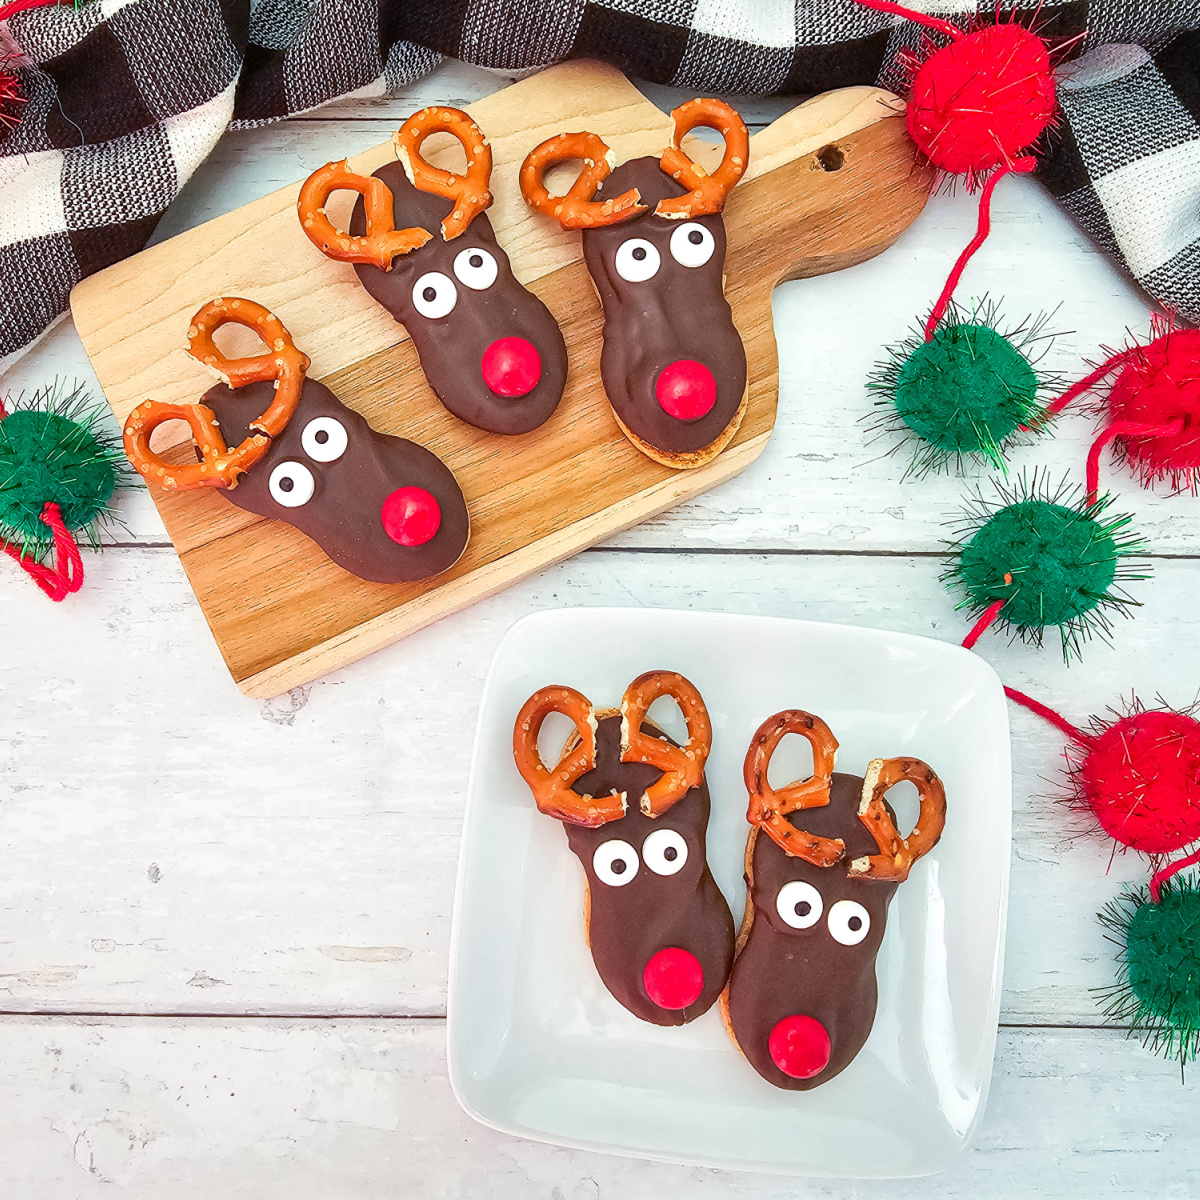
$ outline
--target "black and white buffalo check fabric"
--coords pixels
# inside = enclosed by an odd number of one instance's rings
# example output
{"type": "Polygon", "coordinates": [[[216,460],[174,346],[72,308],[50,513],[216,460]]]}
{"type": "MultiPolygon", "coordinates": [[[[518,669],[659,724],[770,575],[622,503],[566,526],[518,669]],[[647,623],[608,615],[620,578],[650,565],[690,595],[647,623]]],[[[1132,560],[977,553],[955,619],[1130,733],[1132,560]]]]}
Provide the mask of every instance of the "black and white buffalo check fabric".
{"type": "MultiPolygon", "coordinates": [[[[19,124],[0,131],[0,371],[66,310],[70,289],[79,279],[143,247],[162,213],[226,128],[271,122],[346,95],[381,96],[403,87],[448,56],[504,71],[525,71],[569,58],[600,57],[635,77],[700,92],[804,95],[854,83],[895,83],[894,56],[924,38],[915,25],[844,0],[255,0],[84,0],[79,4],[29,9],[0,22],[0,59],[8,57],[27,98],[19,124]]],[[[1002,11],[1030,19],[1052,40],[1078,38],[1060,72],[1061,126],[1040,153],[1040,177],[1077,220],[1150,293],[1189,322],[1200,322],[1200,0],[999,0],[1002,11]]],[[[914,7],[964,22],[975,9],[971,0],[909,0],[914,7]]]]}

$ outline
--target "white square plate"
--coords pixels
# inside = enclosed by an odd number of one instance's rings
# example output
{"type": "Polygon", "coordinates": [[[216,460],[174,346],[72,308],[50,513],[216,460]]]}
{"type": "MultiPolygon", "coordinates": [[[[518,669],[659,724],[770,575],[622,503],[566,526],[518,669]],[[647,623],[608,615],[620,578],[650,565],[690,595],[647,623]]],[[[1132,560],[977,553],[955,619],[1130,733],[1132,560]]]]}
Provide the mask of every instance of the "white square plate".
{"type": "MultiPolygon", "coordinates": [[[[512,626],[497,651],[483,693],[468,794],[455,904],[449,983],[449,1071],[454,1093],[470,1116],[501,1131],[569,1146],[706,1166],[842,1177],[902,1177],[936,1172],[965,1147],[983,1111],[991,1073],[999,1010],[1011,831],[1010,755],[1006,704],[998,677],[982,659],[958,647],[899,633],[782,619],[676,611],[593,608],[535,613],[512,626]],[[513,722],[522,703],[541,686],[567,683],[602,707],[616,705],[631,679],[652,668],[679,670],[699,688],[712,718],[714,737],[707,773],[712,799],[708,861],[738,923],[744,906],[743,855],[747,832],[742,761],[751,736],[764,718],[784,708],[801,707],[823,716],[840,742],[838,768],[861,775],[872,758],[912,754],[932,764],[947,786],[948,816],[944,836],[895,894],[877,964],[879,1000],[874,1029],[855,1061],[833,1080],[809,1092],[780,1091],[762,1080],[730,1044],[716,1007],[687,1026],[664,1028],[641,1022],[621,1007],[600,982],[583,937],[583,873],[557,821],[539,814],[511,756],[513,722]]],[[[542,746],[560,746],[569,722],[546,732],[542,746]]],[[[675,733],[666,712],[654,718],[675,733]]]]}

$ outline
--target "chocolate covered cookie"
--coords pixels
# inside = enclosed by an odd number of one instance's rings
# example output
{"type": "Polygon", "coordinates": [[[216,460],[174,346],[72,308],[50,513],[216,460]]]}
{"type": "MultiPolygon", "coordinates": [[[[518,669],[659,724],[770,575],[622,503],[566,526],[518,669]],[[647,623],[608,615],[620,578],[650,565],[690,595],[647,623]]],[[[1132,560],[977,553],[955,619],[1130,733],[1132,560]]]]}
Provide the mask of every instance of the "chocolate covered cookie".
{"type": "Polygon", "coordinates": [[[945,790],[932,768],[914,758],[877,759],[869,764],[865,779],[833,771],[837,741],[820,717],[793,709],[767,719],[753,738],[744,764],[751,828],[745,855],[747,903],[730,980],[721,1000],[721,1011],[731,1038],[758,1073],[775,1087],[806,1091],[834,1078],[852,1062],[870,1034],[877,1006],[876,955],[883,940],[890,901],[914,863],[937,843],[945,822],[945,790]],[[813,746],[814,772],[810,778],[775,790],[766,779],[771,757],[780,740],[790,731],[806,737],[813,746]],[[884,794],[905,779],[915,784],[921,800],[917,823],[906,839],[900,836],[884,794]]]}
{"type": "Polygon", "coordinates": [[[706,861],[706,835],[710,801],[704,770],[712,732],[701,697],[687,680],[673,672],[651,672],[636,679],[627,690],[619,709],[597,711],[583,695],[566,687],[543,688],[524,705],[514,727],[514,758],[540,810],[563,821],[569,846],[579,859],[588,881],[585,920],[588,941],[598,973],[613,997],[639,1018],[658,1025],[681,1025],[706,1012],[722,992],[733,958],[735,924],[706,861]],[[554,769],[546,769],[536,745],[542,723],[551,712],[565,713],[577,728],[554,769]],[[681,747],[645,717],[650,704],[661,695],[673,695],[685,716],[689,740],[681,747]]]}
{"type": "Polygon", "coordinates": [[[426,379],[448,411],[477,428],[500,434],[522,434],[538,428],[554,413],[564,391],[567,367],[565,344],[557,323],[541,300],[519,283],[485,213],[490,203],[491,150],[478,126],[462,111],[438,106],[415,113],[394,136],[398,159],[366,177],[353,173],[345,162],[331,163],[312,174],[302,189],[297,207],[304,232],[330,258],[351,263],[363,287],[406,329],[417,351],[426,379]],[[463,176],[431,166],[419,154],[424,138],[442,131],[458,137],[468,158],[463,176]],[[323,208],[329,196],[340,189],[360,193],[347,232],[334,228],[323,208]]]}
{"type": "Polygon", "coordinates": [[[543,143],[526,158],[521,175],[522,193],[531,205],[569,229],[581,229],[584,259],[605,311],[600,374],[619,427],[649,458],[678,469],[699,467],[712,460],[734,438],[748,402],[746,353],[723,292],[726,239],[721,209],[748,164],[749,134],[737,113],[722,102],[699,98],[674,110],[674,140],[660,158],[638,158],[613,169],[613,156],[601,139],[592,133],[562,134],[543,143]],[[682,136],[698,125],[718,129],[726,140],[723,161],[711,175],[680,150],[682,136]],[[583,161],[582,173],[564,196],[550,196],[541,179],[552,164],[575,159],[583,161]]]}
{"type": "Polygon", "coordinates": [[[284,520],[312,538],[334,562],[358,577],[378,583],[412,582],[440,574],[460,559],[470,534],[466,501],[451,471],[430,451],[406,439],[378,433],[320,382],[305,378],[309,360],[296,347],[280,321],[259,304],[240,298],[223,298],[209,303],[192,319],[188,351],[223,380],[195,404],[173,406],[149,401],[132,411],[125,425],[125,446],[132,463],[149,483],[172,491],[214,486],[234,505],[263,516],[284,520]],[[170,465],[148,447],[154,429],[171,418],[187,420],[196,439],[197,462],[170,465]],[[230,361],[216,348],[212,334],[227,322],[254,329],[266,342],[267,354],[230,361]]]}

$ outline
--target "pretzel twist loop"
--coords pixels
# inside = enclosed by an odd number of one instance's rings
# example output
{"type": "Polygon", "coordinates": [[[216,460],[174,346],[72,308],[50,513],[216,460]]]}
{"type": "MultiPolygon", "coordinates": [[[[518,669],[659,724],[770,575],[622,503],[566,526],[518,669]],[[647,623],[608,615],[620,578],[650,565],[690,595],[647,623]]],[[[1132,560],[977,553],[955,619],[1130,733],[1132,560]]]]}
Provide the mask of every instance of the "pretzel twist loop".
{"type": "Polygon", "coordinates": [[[802,710],[786,710],[766,719],[752,738],[744,763],[744,780],[749,795],[748,822],[765,832],[788,855],[801,858],[819,867],[831,867],[845,855],[843,839],[821,837],[797,828],[786,819],[786,814],[799,810],[822,807],[828,804],[838,742],[825,722],[818,717],[802,710]],[[814,768],[811,776],[778,789],[769,785],[768,774],[771,759],[782,738],[789,733],[799,734],[809,742],[813,750],[814,768]]]}
{"type": "Polygon", "coordinates": [[[711,722],[700,693],[686,678],[676,672],[658,671],[642,674],[628,686],[621,703],[622,728],[621,733],[622,761],[650,764],[662,771],[662,776],[646,790],[639,801],[640,810],[649,817],[659,817],[703,780],[705,766],[712,742],[711,722]],[[678,704],[687,728],[688,740],[682,747],[643,731],[642,727],[652,702],[665,695],[670,695],[678,704]]]}
{"type": "Polygon", "coordinates": [[[177,404],[147,401],[131,411],[124,425],[123,441],[126,454],[134,467],[149,483],[167,490],[191,490],[204,487],[235,488],[240,475],[258,462],[270,445],[270,439],[262,434],[251,434],[231,452],[224,442],[211,409],[201,403],[177,404]],[[188,422],[202,457],[200,463],[170,464],[149,448],[150,437],[160,424],[176,418],[188,422]]]}
{"type": "Polygon", "coordinates": [[[474,218],[492,204],[493,198],[488,186],[492,169],[492,151],[480,127],[462,110],[434,105],[414,113],[393,136],[396,154],[410,182],[419,190],[455,201],[455,206],[441,223],[442,239],[449,242],[463,233],[474,218]],[[433,166],[421,156],[420,148],[427,137],[442,132],[450,134],[461,143],[466,157],[466,172],[462,175],[433,166]]]}
{"type": "Polygon", "coordinates": [[[674,132],[671,145],[661,154],[660,165],[662,170],[690,190],[684,196],[661,200],[655,208],[656,215],[670,220],[689,219],[721,211],[729,194],[745,172],[749,162],[749,131],[739,115],[729,104],[710,98],[696,98],[673,110],[674,132]],[[699,164],[694,162],[680,147],[683,137],[695,127],[712,128],[721,134],[725,144],[724,155],[718,168],[710,174],[699,164]]]}
{"type": "Polygon", "coordinates": [[[395,229],[394,197],[385,183],[375,176],[363,176],[352,171],[346,160],[328,163],[311,174],[300,190],[297,209],[302,228],[311,241],[328,257],[337,261],[371,264],[384,271],[390,271],[395,258],[408,254],[430,240],[431,234],[419,227],[395,229]],[[363,198],[367,231],[362,235],[352,235],[334,226],[324,207],[331,194],[340,190],[355,191],[363,198]]]}
{"type": "Polygon", "coordinates": [[[627,801],[623,792],[595,797],[575,793],[573,785],[596,766],[596,716],[593,704],[577,690],[563,686],[550,686],[539,690],[525,702],[514,725],[513,748],[517,768],[531,791],[540,811],[567,823],[588,827],[597,827],[625,815],[627,801]],[[578,743],[566,751],[552,769],[546,768],[538,748],[538,738],[543,722],[553,712],[561,713],[573,721],[579,736],[578,743]]]}
{"type": "Polygon", "coordinates": [[[188,353],[234,389],[265,380],[275,380],[274,399],[265,411],[249,423],[251,433],[232,451],[225,443],[212,410],[199,403],[179,405],[147,400],[131,412],[123,429],[125,451],[135,469],[149,482],[169,490],[190,490],[203,487],[236,487],[239,477],[263,458],[272,440],[282,433],[296,409],[311,360],[297,348],[282,322],[264,306],[246,299],[227,297],[210,301],[193,317],[188,333],[188,353]],[[149,448],[150,437],[158,426],[173,418],[187,421],[202,456],[199,463],[172,465],[149,448]],[[268,348],[264,354],[234,359],[227,358],[212,340],[216,330],[229,323],[241,324],[259,335],[268,348]]]}
{"type": "Polygon", "coordinates": [[[646,206],[640,203],[640,192],[635,187],[616,197],[595,203],[594,196],[601,183],[608,177],[615,162],[614,154],[598,135],[586,132],[559,134],[543,142],[527,155],[520,168],[520,187],[526,202],[544,215],[556,220],[565,229],[599,228],[626,220],[646,210],[646,206]],[[551,197],[543,182],[545,171],[556,163],[578,160],[583,164],[578,176],[564,195],[551,197]]]}
{"type": "Polygon", "coordinates": [[[944,786],[932,768],[918,758],[874,759],[867,767],[858,817],[873,835],[881,854],[854,858],[846,868],[849,876],[895,882],[905,881],[913,864],[936,845],[944,828],[946,815],[946,798],[944,786]],[[893,785],[906,780],[916,784],[920,800],[920,807],[916,823],[907,838],[901,837],[884,803],[884,795],[893,785]]]}

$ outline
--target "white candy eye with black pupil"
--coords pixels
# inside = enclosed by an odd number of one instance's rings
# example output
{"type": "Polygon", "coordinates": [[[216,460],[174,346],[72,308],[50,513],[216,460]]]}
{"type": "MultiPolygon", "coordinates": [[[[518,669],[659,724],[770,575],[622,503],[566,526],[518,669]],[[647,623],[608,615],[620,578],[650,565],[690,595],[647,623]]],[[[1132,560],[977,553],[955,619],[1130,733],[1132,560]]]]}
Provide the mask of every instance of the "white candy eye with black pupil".
{"type": "Polygon", "coordinates": [[[272,499],[282,506],[288,508],[302,507],[312,498],[315,488],[314,477],[308,468],[299,462],[285,461],[274,468],[269,478],[268,486],[272,499]]]}
{"type": "Polygon", "coordinates": [[[811,884],[804,881],[789,881],[779,891],[776,898],[776,910],[781,920],[791,928],[800,929],[810,928],[820,920],[823,909],[823,902],[819,891],[811,884]]]}
{"type": "Polygon", "coordinates": [[[308,422],[301,435],[301,443],[304,453],[316,462],[327,463],[337,461],[345,452],[348,445],[348,435],[343,425],[333,417],[319,417],[308,422]]]}
{"type": "Polygon", "coordinates": [[[688,854],[687,842],[677,830],[664,827],[649,834],[642,844],[641,856],[646,865],[655,873],[661,876],[670,876],[681,870],[686,863],[688,854]]]}
{"type": "Polygon", "coordinates": [[[421,276],[413,286],[412,295],[413,304],[419,314],[429,319],[437,319],[448,315],[456,306],[458,295],[454,281],[441,272],[430,272],[421,276]]]}
{"type": "Polygon", "coordinates": [[[615,268],[622,279],[631,282],[642,282],[648,280],[658,273],[661,261],[660,253],[653,244],[643,239],[633,238],[624,242],[618,247],[615,257],[615,268]]]}
{"type": "Polygon", "coordinates": [[[619,887],[631,882],[637,873],[639,865],[638,852],[628,843],[619,839],[611,839],[601,844],[594,852],[592,862],[594,873],[600,881],[610,886],[619,887]]]}
{"type": "Polygon", "coordinates": [[[681,265],[690,268],[700,267],[710,260],[715,250],[715,240],[710,230],[703,225],[693,222],[688,222],[673,231],[670,241],[671,256],[681,265]]]}
{"type": "Polygon", "coordinates": [[[453,264],[454,273],[458,280],[472,290],[482,291],[492,286],[498,276],[498,265],[494,256],[481,248],[468,248],[461,251],[456,257],[453,264]]]}
{"type": "Polygon", "coordinates": [[[864,906],[853,900],[844,899],[836,902],[831,908],[828,917],[828,925],[831,936],[840,944],[851,946],[860,943],[868,934],[870,927],[870,915],[864,906]]]}

